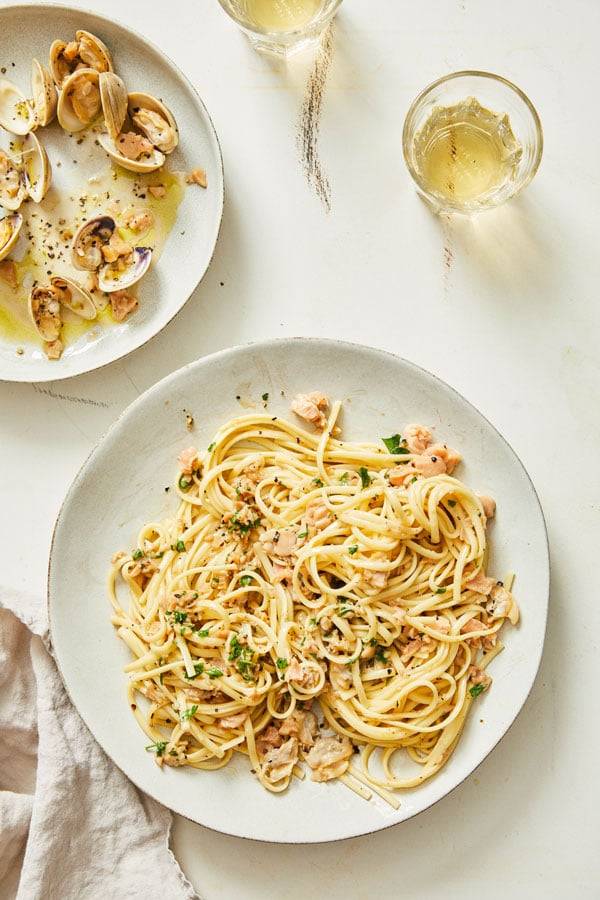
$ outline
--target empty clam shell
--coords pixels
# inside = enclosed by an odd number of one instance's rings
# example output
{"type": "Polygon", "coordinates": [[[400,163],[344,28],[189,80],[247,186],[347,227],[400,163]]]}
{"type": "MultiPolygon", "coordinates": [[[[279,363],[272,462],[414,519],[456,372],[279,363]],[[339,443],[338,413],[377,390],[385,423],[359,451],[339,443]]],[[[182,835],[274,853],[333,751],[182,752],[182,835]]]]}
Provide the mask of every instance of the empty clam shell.
{"type": "Polygon", "coordinates": [[[100,113],[101,107],[98,72],[91,68],[84,68],[76,71],[65,80],[58,102],[57,111],[58,121],[62,128],[69,132],[79,132],[94,122],[100,113]]]}
{"type": "Polygon", "coordinates": [[[62,323],[60,313],[60,305],[55,292],[52,287],[45,285],[36,285],[31,291],[29,297],[29,313],[32,321],[37,331],[44,341],[52,342],[58,339],[62,323]]]}
{"type": "Polygon", "coordinates": [[[133,132],[120,133],[115,141],[107,134],[99,135],[98,140],[103,148],[113,160],[122,167],[133,172],[145,173],[152,172],[158,169],[164,164],[166,157],[161,151],[155,148],[147,138],[133,132]]]}
{"type": "Polygon", "coordinates": [[[103,264],[104,260],[102,252],[102,246],[109,241],[116,227],[114,219],[109,216],[98,216],[84,223],[74,237],[72,249],[72,261],[74,266],[80,270],[95,271],[103,264]]]}
{"type": "Polygon", "coordinates": [[[35,129],[37,123],[33,107],[19,88],[10,81],[3,79],[0,83],[0,125],[13,134],[24,135],[35,129]]]}
{"type": "Polygon", "coordinates": [[[101,267],[98,273],[98,283],[100,290],[109,293],[129,288],[142,278],[151,263],[152,249],[145,247],[135,247],[132,252],[131,260],[124,270],[120,270],[116,264],[108,264],[101,267]]]}
{"type": "Polygon", "coordinates": [[[128,103],[128,96],[124,82],[118,76],[111,72],[102,72],[99,77],[99,85],[102,109],[107,130],[110,137],[115,140],[121,131],[127,115],[128,103]]]}
{"type": "Polygon", "coordinates": [[[23,222],[23,218],[21,214],[15,213],[0,219],[0,261],[6,258],[12,250],[18,239],[23,222]]]}
{"type": "Polygon", "coordinates": [[[50,282],[61,305],[66,307],[79,316],[87,320],[92,320],[96,318],[97,314],[97,310],[91,295],[84,287],[77,282],[64,276],[52,276],[50,282]]]}
{"type": "Polygon", "coordinates": [[[6,209],[12,211],[16,211],[27,196],[27,190],[24,179],[21,164],[21,155],[17,152],[14,157],[10,155],[5,151],[0,149],[0,205],[6,209]]]}
{"type": "Polygon", "coordinates": [[[56,113],[57,101],[57,94],[51,73],[35,58],[32,61],[31,84],[32,101],[37,121],[40,126],[47,126],[54,118],[56,113]]]}
{"type": "Polygon", "coordinates": [[[154,145],[157,149],[167,154],[172,152],[178,144],[178,131],[176,122],[170,110],[159,100],[151,95],[141,92],[133,92],[128,95],[128,111],[134,126],[146,136],[154,145]]]}
{"type": "Polygon", "coordinates": [[[23,175],[27,194],[37,203],[41,202],[48,190],[50,185],[52,174],[51,166],[45,149],[35,134],[31,133],[24,138],[22,145],[23,175]]]}
{"type": "Polygon", "coordinates": [[[108,49],[100,39],[89,32],[81,30],[76,33],[75,40],[68,42],[61,40],[55,40],[50,48],[49,63],[51,73],[57,87],[61,88],[68,77],[81,66],[91,68],[98,72],[113,71],[112,60],[108,49]]]}

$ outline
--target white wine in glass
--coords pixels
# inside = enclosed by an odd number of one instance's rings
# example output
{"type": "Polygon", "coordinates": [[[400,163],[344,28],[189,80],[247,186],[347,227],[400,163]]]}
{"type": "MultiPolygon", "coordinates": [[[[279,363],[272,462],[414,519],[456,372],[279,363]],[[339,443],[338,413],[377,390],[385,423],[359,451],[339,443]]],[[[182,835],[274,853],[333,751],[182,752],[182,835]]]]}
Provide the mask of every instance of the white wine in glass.
{"type": "Polygon", "coordinates": [[[315,42],[336,12],[342,0],[219,0],[220,4],[242,29],[256,48],[287,56],[315,42]]]}

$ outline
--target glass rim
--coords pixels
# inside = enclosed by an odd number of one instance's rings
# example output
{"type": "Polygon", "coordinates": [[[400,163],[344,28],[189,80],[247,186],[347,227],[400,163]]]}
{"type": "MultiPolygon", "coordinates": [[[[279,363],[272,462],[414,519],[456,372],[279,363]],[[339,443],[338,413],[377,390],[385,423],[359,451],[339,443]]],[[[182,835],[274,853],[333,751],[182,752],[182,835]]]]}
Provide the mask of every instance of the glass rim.
{"type": "MultiPolygon", "coordinates": [[[[445,83],[461,77],[469,77],[484,78],[501,83],[512,91],[522,100],[529,111],[533,120],[537,139],[536,153],[529,173],[512,196],[516,195],[529,184],[539,169],[542,157],[544,143],[543,130],[540,117],[533,103],[525,92],[513,82],[503,76],[485,70],[461,70],[441,77],[432,82],[422,89],[411,103],[405,117],[402,137],[403,153],[406,165],[412,178],[419,188],[428,196],[431,196],[422,183],[414,167],[409,153],[408,140],[409,129],[416,110],[429,93],[445,83]]],[[[460,205],[453,208],[460,209],[460,205]]]]}
{"type": "MultiPolygon", "coordinates": [[[[223,10],[243,29],[261,37],[271,38],[275,41],[296,36],[300,37],[304,35],[307,29],[307,25],[289,30],[283,31],[271,31],[265,28],[249,24],[242,24],[237,18],[233,16],[226,0],[218,0],[223,10]]],[[[331,9],[327,15],[327,19],[331,19],[341,4],[343,0],[332,0],[331,9]]]]}

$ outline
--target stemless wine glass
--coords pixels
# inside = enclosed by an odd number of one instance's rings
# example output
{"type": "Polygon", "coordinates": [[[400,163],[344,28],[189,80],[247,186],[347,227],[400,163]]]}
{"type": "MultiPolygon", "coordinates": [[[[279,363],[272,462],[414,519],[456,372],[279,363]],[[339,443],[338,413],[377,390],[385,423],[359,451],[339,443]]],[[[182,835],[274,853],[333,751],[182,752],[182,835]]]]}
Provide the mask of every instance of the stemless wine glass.
{"type": "Polygon", "coordinates": [[[541,160],[543,145],[542,127],[537,111],[525,93],[505,78],[488,72],[462,70],[439,79],[424,89],[413,102],[406,117],[403,132],[403,152],[408,169],[420,192],[436,211],[472,213],[504,203],[526,187],[536,174],[541,160]],[[485,171],[478,167],[477,153],[470,151],[467,141],[480,142],[479,150],[485,154],[486,128],[477,129],[477,114],[483,117],[482,122],[497,128],[498,155],[511,156],[510,167],[496,183],[491,179],[489,185],[485,186],[485,171]],[[468,122],[469,116],[475,117],[471,134],[466,136],[464,145],[458,145],[452,133],[458,122],[468,122]],[[473,190],[470,196],[467,190],[463,196],[453,195],[451,180],[457,174],[463,177],[463,183],[469,183],[473,190]],[[432,176],[433,167],[432,158],[438,165],[438,184],[432,176]],[[440,130],[435,134],[431,123],[439,116],[440,130]],[[440,136],[440,144],[434,148],[427,142],[430,137],[432,142],[440,136]]]}
{"type": "Polygon", "coordinates": [[[286,57],[296,53],[317,42],[320,36],[335,14],[342,0],[219,0],[220,4],[227,13],[240,27],[256,49],[286,57]]]}

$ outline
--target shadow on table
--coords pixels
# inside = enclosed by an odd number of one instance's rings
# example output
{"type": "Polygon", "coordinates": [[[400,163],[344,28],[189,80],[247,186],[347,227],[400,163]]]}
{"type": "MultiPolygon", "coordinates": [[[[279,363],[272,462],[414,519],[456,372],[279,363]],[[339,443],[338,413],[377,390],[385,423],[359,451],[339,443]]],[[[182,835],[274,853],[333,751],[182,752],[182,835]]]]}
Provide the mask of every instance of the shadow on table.
{"type": "Polygon", "coordinates": [[[500,294],[508,299],[545,305],[561,299],[557,290],[564,270],[564,246],[561,237],[559,218],[538,201],[533,194],[527,192],[502,206],[473,216],[441,214],[437,217],[447,256],[459,259],[464,271],[473,281],[473,288],[493,286],[495,298],[500,294]]]}

